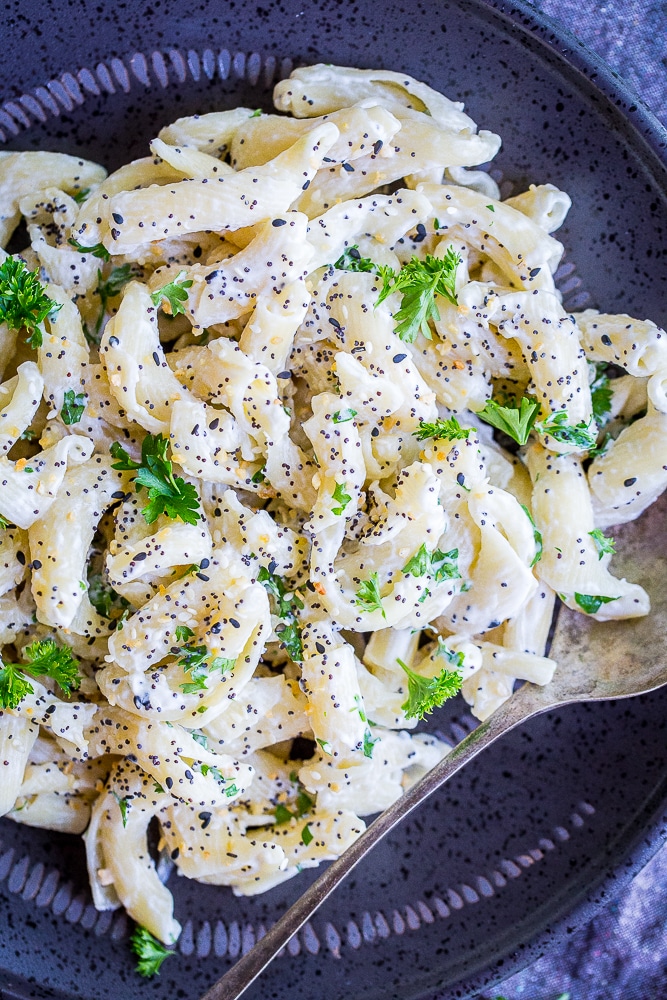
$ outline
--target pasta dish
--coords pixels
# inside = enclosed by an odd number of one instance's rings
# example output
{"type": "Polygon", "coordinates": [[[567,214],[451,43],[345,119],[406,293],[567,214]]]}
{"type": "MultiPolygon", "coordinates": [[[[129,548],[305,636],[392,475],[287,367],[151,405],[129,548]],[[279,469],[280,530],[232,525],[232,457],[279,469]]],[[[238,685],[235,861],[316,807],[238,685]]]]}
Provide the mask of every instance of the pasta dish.
{"type": "Polygon", "coordinates": [[[544,654],[555,601],[600,621],[646,615],[650,604],[643,587],[613,575],[611,526],[637,518],[667,487],[667,335],[649,319],[565,310],[553,279],[564,249],[554,236],[571,206],[568,195],[547,182],[503,201],[485,166],[499,150],[500,137],[478,128],[459,104],[401,73],[317,65],[299,69],[274,89],[275,115],[243,107],[181,119],[162,129],[145,156],[112,173],[77,157],[47,152],[0,152],[0,247],[24,224],[26,248],[0,257],[0,811],[17,822],[84,835],[94,904],[101,910],[123,906],[142,929],[169,946],[181,931],[147,843],[148,826],[159,823],[160,845],[182,875],[254,895],[343,852],[365,827],[362,817],[384,809],[449,750],[444,741],[415,729],[420,719],[458,692],[482,721],[510,696],[517,681],[547,684],[558,665],[544,654]]]}

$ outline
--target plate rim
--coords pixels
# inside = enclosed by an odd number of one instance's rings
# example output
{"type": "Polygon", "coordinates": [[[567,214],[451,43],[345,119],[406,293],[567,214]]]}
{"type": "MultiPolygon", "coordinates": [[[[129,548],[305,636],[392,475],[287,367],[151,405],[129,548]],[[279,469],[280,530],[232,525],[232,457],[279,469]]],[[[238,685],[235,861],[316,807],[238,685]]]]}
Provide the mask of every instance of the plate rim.
{"type": "MultiPolygon", "coordinates": [[[[642,161],[663,193],[667,197],[667,128],[645,102],[607,62],[566,27],[525,0],[453,0],[460,9],[471,8],[490,12],[508,25],[508,31],[530,36],[562,71],[569,69],[574,86],[580,93],[583,86],[601,95],[604,107],[624,126],[627,136],[650,156],[651,164],[642,161]]],[[[652,810],[649,827],[634,825],[633,845],[615,868],[603,863],[593,884],[580,894],[579,901],[551,924],[522,945],[520,956],[507,956],[500,961],[504,971],[498,973],[498,958],[487,964],[483,971],[446,988],[447,994],[438,991],[437,1000],[445,1000],[445,996],[472,997],[482,988],[496,987],[527,966],[558,941],[565,928],[569,932],[578,928],[607,906],[612,897],[604,898],[608,888],[613,884],[616,892],[623,890],[649,862],[667,841],[667,795],[659,796],[660,807],[652,810]]],[[[0,112],[5,103],[19,101],[18,90],[14,96],[0,93],[0,112]]],[[[28,126],[9,138],[10,143],[17,141],[21,135],[37,124],[26,116],[28,126]]],[[[427,993],[419,992],[414,997],[437,999],[430,989],[427,993]]],[[[620,832],[608,849],[608,854],[621,837],[620,832]]],[[[134,51],[119,57],[121,61],[130,59],[134,51]]],[[[310,0],[321,7],[326,0],[310,0]]],[[[163,41],[160,51],[166,51],[168,43],[163,41]]],[[[24,994],[17,992],[10,994],[18,998],[24,994]]],[[[53,997],[62,995],[55,990],[53,997]]]]}

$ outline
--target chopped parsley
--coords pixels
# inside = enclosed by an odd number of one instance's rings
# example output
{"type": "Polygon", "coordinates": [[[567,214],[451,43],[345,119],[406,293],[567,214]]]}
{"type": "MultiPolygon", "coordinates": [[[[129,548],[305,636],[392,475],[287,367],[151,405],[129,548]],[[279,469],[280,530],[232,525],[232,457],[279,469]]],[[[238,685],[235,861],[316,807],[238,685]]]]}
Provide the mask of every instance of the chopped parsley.
{"type": "Polygon", "coordinates": [[[332,507],[332,513],[337,516],[342,515],[349,502],[352,500],[351,495],[346,492],[346,483],[337,483],[332,495],[332,499],[337,502],[340,506],[332,507]]]}
{"type": "Polygon", "coordinates": [[[316,742],[321,748],[324,753],[330,756],[332,755],[332,749],[331,744],[327,741],[316,737],[316,742]]]}
{"type": "Polygon", "coordinates": [[[130,938],[131,949],[138,958],[136,970],[139,975],[148,978],[158,974],[165,959],[174,954],[173,950],[168,949],[145,928],[138,925],[130,938]]]}
{"type": "Polygon", "coordinates": [[[275,631],[290,657],[296,662],[303,662],[303,652],[300,627],[296,617],[296,610],[303,610],[304,604],[297,592],[291,591],[282,578],[271,571],[272,562],[269,568],[260,567],[257,578],[259,582],[263,584],[273,602],[274,613],[283,621],[276,626],[275,631]]]}
{"type": "Polygon", "coordinates": [[[83,203],[90,193],[91,188],[87,187],[86,188],[80,189],[74,192],[71,196],[75,202],[79,205],[83,203]]]}
{"type": "MultiPolygon", "coordinates": [[[[462,676],[459,669],[451,670],[444,668],[439,674],[429,679],[413,672],[402,660],[397,659],[398,663],[408,676],[408,697],[406,701],[401,707],[407,718],[415,718],[422,719],[460,691],[462,680],[462,676]]],[[[453,654],[460,658],[459,665],[462,665],[462,654],[453,654]]]]}
{"type": "Polygon", "coordinates": [[[177,642],[184,643],[194,636],[194,631],[187,626],[183,625],[177,625],[175,631],[175,635],[177,642]]]}
{"type": "Polygon", "coordinates": [[[74,390],[70,389],[65,391],[63,399],[63,405],[61,411],[61,418],[66,425],[71,425],[80,421],[85,409],[86,401],[86,397],[84,393],[76,393],[74,390]]]}
{"type": "Polygon", "coordinates": [[[301,834],[301,839],[304,846],[308,846],[314,838],[314,836],[308,823],[303,828],[301,834]]]}
{"type": "Polygon", "coordinates": [[[534,557],[530,564],[530,568],[533,568],[537,562],[541,560],[543,552],[543,540],[541,532],[536,525],[533,517],[528,507],[523,504],[519,504],[528,518],[533,528],[534,542],[535,542],[536,550],[534,557]]]}
{"type": "Polygon", "coordinates": [[[130,606],[128,601],[117,593],[106,580],[100,572],[90,576],[88,582],[88,597],[92,605],[101,616],[110,619],[117,619],[121,616],[113,613],[115,612],[124,613],[130,606]]]}
{"type": "Polygon", "coordinates": [[[600,529],[594,529],[588,533],[594,540],[598,554],[598,558],[601,559],[606,554],[614,554],[616,550],[615,547],[615,542],[613,538],[605,536],[600,529]]]}
{"type": "Polygon", "coordinates": [[[539,402],[532,397],[523,396],[518,406],[504,406],[491,399],[487,400],[483,409],[477,412],[478,417],[512,437],[520,445],[525,445],[531,430],[536,420],[540,406],[539,402]]]}
{"type": "Polygon", "coordinates": [[[590,370],[593,377],[590,386],[593,416],[598,427],[602,427],[607,423],[611,413],[612,395],[611,383],[606,371],[608,366],[604,363],[589,362],[590,370]]]}
{"type": "Polygon", "coordinates": [[[1,515],[0,516],[0,530],[6,530],[9,526],[9,521],[1,515]]]}
{"type": "Polygon", "coordinates": [[[54,315],[62,307],[47,296],[39,280],[38,271],[30,271],[22,259],[8,256],[0,266],[0,322],[5,322],[10,329],[17,330],[25,329],[28,334],[26,341],[33,349],[42,346],[43,335],[41,325],[47,317],[54,315]]]}
{"type": "Polygon", "coordinates": [[[151,524],[163,513],[172,518],[179,518],[186,523],[194,525],[200,520],[199,499],[195,487],[179,476],[174,476],[172,463],[167,457],[168,442],[160,433],[156,436],[147,434],[142,443],[142,455],[141,462],[135,462],[121,445],[115,441],[109,450],[116,461],[111,467],[123,471],[135,471],[135,489],[138,494],[143,488],[147,488],[149,501],[143,509],[143,514],[147,523],[151,524]]]}
{"type": "Polygon", "coordinates": [[[471,433],[475,433],[476,429],[471,427],[467,428],[462,427],[456,417],[439,419],[432,423],[426,422],[421,420],[418,429],[412,433],[420,441],[426,440],[430,438],[437,439],[460,440],[466,439],[471,433]]]}
{"type": "Polygon", "coordinates": [[[259,570],[257,577],[258,582],[262,583],[269,594],[275,601],[276,614],[282,619],[294,615],[294,607],[303,611],[304,605],[298,594],[289,588],[284,579],[262,566],[259,570]]]}
{"type": "Polygon", "coordinates": [[[181,647],[174,646],[171,651],[174,655],[181,656],[177,663],[189,674],[191,681],[179,684],[184,693],[188,694],[207,689],[206,681],[212,671],[218,670],[223,674],[234,669],[236,660],[220,656],[214,656],[204,644],[196,646],[187,643],[181,647]]]}
{"type": "Polygon", "coordinates": [[[187,290],[191,287],[193,283],[192,279],[184,279],[187,272],[182,270],[174,280],[151,294],[151,300],[156,307],[159,307],[165,298],[169,304],[171,315],[174,317],[179,314],[185,314],[186,310],[184,304],[188,299],[188,294],[187,290]]]}
{"type": "Polygon", "coordinates": [[[101,259],[105,261],[109,261],[111,256],[110,253],[102,243],[99,243],[92,246],[87,246],[82,244],[73,238],[69,238],[68,243],[78,251],[82,253],[89,253],[93,255],[93,257],[101,259]]]}
{"type": "Polygon", "coordinates": [[[382,604],[382,600],[379,587],[379,577],[377,571],[372,572],[368,581],[361,581],[356,593],[355,605],[365,612],[381,611],[382,617],[386,619],[386,614],[382,604]]]}
{"type": "Polygon", "coordinates": [[[602,605],[618,600],[618,597],[611,597],[599,595],[587,595],[574,592],[575,601],[584,612],[591,615],[597,613],[602,605]]]}
{"type": "Polygon", "coordinates": [[[123,828],[127,826],[128,813],[130,798],[129,796],[119,797],[117,793],[114,790],[112,793],[118,804],[121,816],[123,828]]]}
{"type": "Polygon", "coordinates": [[[457,548],[445,553],[437,549],[429,553],[424,542],[415,555],[404,566],[402,572],[417,577],[427,575],[433,578],[436,584],[448,579],[462,578],[457,563],[459,553],[457,548]]]}
{"type": "Polygon", "coordinates": [[[332,416],[333,423],[338,424],[352,420],[357,414],[358,411],[348,408],[334,412],[332,416]]]}
{"type": "Polygon", "coordinates": [[[376,266],[370,258],[361,257],[357,244],[353,246],[345,249],[343,253],[333,265],[335,269],[357,272],[373,272],[376,266]]]}
{"type": "Polygon", "coordinates": [[[570,445],[583,450],[591,450],[595,448],[597,441],[597,429],[592,418],[587,422],[581,421],[575,425],[569,425],[566,411],[560,410],[550,414],[547,419],[535,425],[539,433],[550,435],[556,441],[561,444],[570,445]]]}
{"type": "Polygon", "coordinates": [[[454,305],[458,304],[455,287],[457,269],[461,259],[453,248],[449,246],[443,259],[427,254],[423,260],[414,256],[397,273],[386,267],[377,268],[383,284],[376,304],[380,304],[390,293],[397,292],[402,295],[401,308],[393,315],[397,323],[395,331],[402,340],[409,343],[414,342],[420,331],[426,339],[431,339],[429,320],[438,320],[440,316],[435,300],[436,295],[442,296],[454,305]]]}
{"type": "Polygon", "coordinates": [[[277,625],[275,630],[276,634],[292,660],[298,663],[303,661],[303,649],[301,635],[301,629],[297,620],[293,620],[287,623],[277,625]]]}
{"type": "Polygon", "coordinates": [[[27,661],[20,664],[0,662],[0,708],[16,709],[27,694],[34,693],[34,688],[26,677],[26,673],[34,677],[48,676],[57,682],[67,697],[78,687],[81,679],[77,668],[79,664],[68,647],[59,647],[53,639],[35,640],[22,651],[27,661]]]}

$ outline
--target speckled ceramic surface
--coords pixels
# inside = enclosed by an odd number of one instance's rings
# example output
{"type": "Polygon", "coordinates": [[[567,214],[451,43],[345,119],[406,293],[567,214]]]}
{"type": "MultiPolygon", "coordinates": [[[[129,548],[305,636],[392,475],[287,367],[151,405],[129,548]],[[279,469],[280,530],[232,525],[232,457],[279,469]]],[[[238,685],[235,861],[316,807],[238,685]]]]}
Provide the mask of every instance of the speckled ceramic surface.
{"type": "MultiPolygon", "coordinates": [[[[51,5],[16,0],[4,4],[4,60],[0,65],[0,149],[46,147],[84,154],[113,167],[144,150],[141,140],[178,115],[238,104],[269,107],[271,83],[294,64],[316,61],[400,68],[464,100],[474,120],[504,136],[498,163],[507,189],[549,180],[571,192],[575,206],[560,235],[568,250],[560,280],[569,308],[590,304],[666,321],[667,272],[660,258],[667,220],[666,136],[573,41],[557,36],[524,7],[465,0],[410,2],[203,2],[193,5],[152,2],[109,4],[76,0],[51,5]]],[[[667,692],[625,703],[575,707],[545,716],[507,737],[435,797],[364,863],[247,996],[251,1000],[406,1000],[438,991],[440,996],[466,997],[534,954],[548,939],[585,915],[638,868],[667,834],[667,692]]],[[[96,914],[89,899],[81,841],[0,821],[0,990],[3,996],[127,1000],[135,996],[195,999],[304,887],[297,879],[253,901],[171,876],[178,915],[185,926],[177,957],[166,963],[159,979],[144,983],[134,974],[123,914],[96,914]]],[[[459,704],[443,709],[433,724],[453,742],[473,723],[459,704]]],[[[664,503],[647,523],[622,530],[650,548],[666,528],[664,503]]],[[[657,593],[660,581],[640,581],[657,593]]]]}

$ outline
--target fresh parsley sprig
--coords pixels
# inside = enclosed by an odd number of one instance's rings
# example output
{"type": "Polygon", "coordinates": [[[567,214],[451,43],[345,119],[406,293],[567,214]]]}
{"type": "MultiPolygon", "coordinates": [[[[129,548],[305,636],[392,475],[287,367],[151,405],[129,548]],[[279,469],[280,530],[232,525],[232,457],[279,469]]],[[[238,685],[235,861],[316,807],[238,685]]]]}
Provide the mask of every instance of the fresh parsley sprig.
{"type": "Polygon", "coordinates": [[[457,306],[456,283],[456,272],[461,259],[453,248],[449,246],[443,259],[427,254],[423,260],[415,256],[396,273],[388,268],[377,269],[382,279],[382,286],[376,305],[378,305],[394,292],[402,294],[401,307],[394,315],[397,325],[394,330],[403,341],[413,343],[420,331],[428,339],[432,339],[428,320],[440,320],[440,314],[435,300],[438,294],[457,306]]]}
{"type": "Polygon", "coordinates": [[[428,575],[437,583],[450,579],[457,579],[461,578],[457,562],[459,553],[457,548],[445,553],[437,549],[430,553],[423,542],[417,552],[404,566],[402,572],[417,577],[428,575]]]}
{"type": "MultiPolygon", "coordinates": [[[[212,655],[205,645],[194,646],[187,641],[194,637],[195,632],[186,625],[177,625],[175,631],[176,642],[184,643],[183,647],[175,646],[170,651],[181,658],[177,662],[190,674],[191,681],[180,685],[185,694],[207,689],[206,681],[212,671],[219,670],[223,673],[233,670],[236,663],[235,659],[212,655]]],[[[206,739],[203,735],[193,737],[206,746],[206,739]]]]}
{"type": "MultiPolygon", "coordinates": [[[[412,670],[401,660],[397,659],[398,663],[408,676],[408,697],[405,703],[401,706],[407,718],[416,718],[421,719],[459,692],[462,684],[462,675],[459,669],[450,670],[445,668],[436,676],[429,678],[421,676],[412,670]]],[[[454,654],[457,658],[458,667],[462,666],[463,654],[454,654]]]]}
{"type": "Polygon", "coordinates": [[[268,568],[261,566],[257,578],[263,585],[269,594],[274,598],[276,613],[280,618],[294,616],[294,609],[303,610],[304,604],[297,592],[286,583],[285,579],[274,573],[268,568]]]}
{"type": "Polygon", "coordinates": [[[613,538],[605,536],[603,532],[599,529],[595,529],[587,533],[593,538],[598,554],[599,561],[606,554],[614,554],[616,550],[615,547],[615,542],[613,538]]]}
{"type": "Polygon", "coordinates": [[[84,412],[86,403],[86,397],[84,393],[76,393],[74,390],[70,389],[65,391],[63,399],[63,405],[61,411],[61,418],[66,425],[71,425],[80,422],[84,412]]]}
{"type": "Polygon", "coordinates": [[[111,256],[110,253],[105,246],[101,242],[92,246],[87,246],[82,244],[73,238],[69,238],[67,242],[75,249],[82,253],[90,253],[94,257],[105,261],[109,261],[111,256]]]}
{"type": "Polygon", "coordinates": [[[179,314],[185,314],[186,310],[184,304],[188,299],[188,294],[187,290],[192,286],[193,281],[185,277],[187,272],[182,269],[173,281],[166,284],[155,292],[151,294],[151,300],[156,307],[159,307],[165,298],[169,304],[171,316],[174,317],[179,314]]]}
{"type": "Polygon", "coordinates": [[[610,603],[619,599],[618,597],[612,597],[600,595],[587,595],[574,592],[575,601],[584,612],[592,615],[598,612],[601,606],[604,604],[610,603]]]}
{"type": "Polygon", "coordinates": [[[412,433],[420,442],[431,438],[436,439],[460,440],[467,439],[468,435],[476,433],[476,428],[470,427],[462,427],[456,417],[449,417],[451,418],[438,419],[434,422],[426,422],[421,419],[418,429],[412,433]]]}
{"type": "Polygon", "coordinates": [[[172,518],[179,518],[186,523],[194,525],[202,518],[199,509],[199,499],[195,487],[179,476],[174,475],[172,462],[167,457],[168,442],[160,433],[156,436],[149,434],[143,439],[141,462],[135,462],[117,441],[112,444],[110,450],[112,457],[117,460],[111,467],[123,471],[135,471],[135,489],[138,494],[144,487],[148,489],[149,502],[143,509],[143,516],[150,525],[163,513],[172,518]]]}
{"type": "Polygon", "coordinates": [[[532,568],[541,560],[543,552],[543,535],[537,527],[533,517],[528,507],[521,503],[520,505],[532,525],[535,545],[535,554],[530,564],[530,568],[532,568]]]}
{"type": "Polygon", "coordinates": [[[258,582],[262,583],[272,600],[274,613],[282,620],[276,627],[275,631],[292,660],[299,662],[303,662],[303,651],[301,635],[301,628],[296,617],[296,610],[303,610],[304,604],[298,593],[290,588],[283,578],[274,573],[275,563],[271,563],[268,569],[264,567],[260,567],[257,578],[258,582]]]}
{"type": "Polygon", "coordinates": [[[612,394],[611,382],[607,374],[607,365],[603,362],[589,362],[590,372],[593,377],[590,386],[593,416],[597,426],[601,428],[608,422],[611,412],[612,394]]]}
{"type": "Polygon", "coordinates": [[[381,611],[382,617],[386,619],[386,614],[382,602],[382,598],[380,593],[379,576],[377,571],[372,572],[368,581],[361,581],[356,593],[355,605],[365,612],[371,612],[377,610],[381,611]]]}
{"type": "Polygon", "coordinates": [[[540,406],[539,402],[532,397],[523,396],[518,407],[510,405],[504,406],[492,399],[487,400],[483,409],[476,412],[479,418],[499,429],[512,438],[520,445],[525,445],[531,430],[536,421],[540,406]]]}
{"type": "Polygon", "coordinates": [[[101,616],[116,622],[130,606],[129,602],[115,591],[101,573],[95,573],[88,578],[88,597],[92,605],[101,616]]]}
{"type": "Polygon", "coordinates": [[[130,947],[138,959],[136,970],[139,975],[148,978],[158,974],[165,959],[174,954],[174,950],[168,949],[145,928],[138,925],[130,938],[130,947]]]}
{"type": "Polygon", "coordinates": [[[332,495],[332,499],[337,503],[337,506],[331,508],[332,513],[337,516],[342,515],[351,500],[351,495],[346,490],[346,483],[337,483],[332,495]]]}
{"type": "Polygon", "coordinates": [[[356,245],[345,249],[343,253],[333,265],[335,269],[357,272],[375,272],[376,266],[370,258],[362,257],[356,245]]]}
{"type": "Polygon", "coordinates": [[[539,433],[549,435],[559,443],[572,446],[582,450],[594,450],[597,442],[597,428],[592,417],[588,422],[581,421],[574,425],[568,424],[568,415],[563,409],[550,414],[545,420],[535,424],[535,428],[539,433]]]}
{"type": "Polygon", "coordinates": [[[26,341],[33,349],[42,346],[43,336],[41,326],[46,318],[53,315],[61,309],[61,304],[56,303],[47,296],[39,279],[38,271],[30,271],[23,260],[13,257],[8,257],[0,266],[0,322],[4,322],[13,330],[25,329],[28,334],[26,341]]]}
{"type": "Polygon", "coordinates": [[[97,318],[93,337],[93,343],[99,343],[101,327],[107,310],[108,301],[120,294],[125,285],[132,279],[133,275],[130,263],[112,269],[107,278],[103,277],[102,271],[98,270],[98,282],[97,291],[100,297],[100,311],[97,318]]]}
{"type": "Polygon", "coordinates": [[[0,659],[0,708],[16,709],[27,694],[34,693],[34,688],[27,678],[26,673],[34,677],[48,676],[57,682],[67,696],[80,686],[80,676],[78,670],[79,664],[68,647],[59,647],[53,639],[35,641],[24,648],[25,663],[4,663],[0,659]]]}

